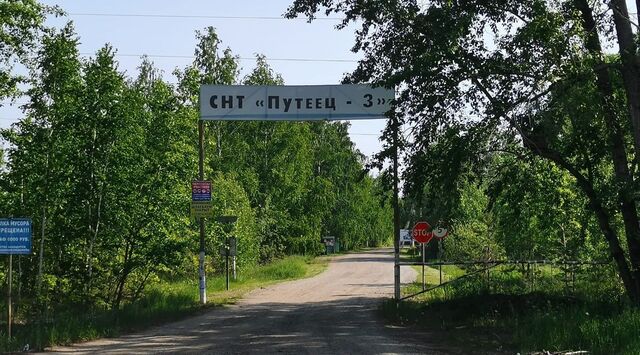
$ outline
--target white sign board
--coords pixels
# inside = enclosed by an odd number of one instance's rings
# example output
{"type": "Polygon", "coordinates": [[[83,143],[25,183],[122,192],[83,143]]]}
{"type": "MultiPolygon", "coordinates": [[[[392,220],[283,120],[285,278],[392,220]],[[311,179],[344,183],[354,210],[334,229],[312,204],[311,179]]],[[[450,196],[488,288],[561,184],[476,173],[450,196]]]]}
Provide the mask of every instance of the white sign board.
{"type": "Polygon", "coordinates": [[[411,231],[407,229],[401,229],[400,232],[400,241],[403,242],[411,242],[412,240],[411,231]]]}
{"type": "Polygon", "coordinates": [[[433,234],[436,238],[441,239],[447,236],[448,235],[448,231],[447,229],[442,227],[439,227],[432,230],[433,234]]]}
{"type": "Polygon", "coordinates": [[[404,246],[407,245],[412,246],[414,245],[414,241],[411,234],[411,230],[405,229],[400,229],[400,246],[404,246]]]}
{"type": "Polygon", "coordinates": [[[255,86],[233,85],[202,85],[200,91],[200,120],[276,120],[280,121],[301,120],[343,120],[366,119],[385,119],[385,113],[391,109],[391,103],[394,98],[394,91],[390,89],[376,88],[362,84],[348,84],[342,85],[294,86],[255,86]]]}

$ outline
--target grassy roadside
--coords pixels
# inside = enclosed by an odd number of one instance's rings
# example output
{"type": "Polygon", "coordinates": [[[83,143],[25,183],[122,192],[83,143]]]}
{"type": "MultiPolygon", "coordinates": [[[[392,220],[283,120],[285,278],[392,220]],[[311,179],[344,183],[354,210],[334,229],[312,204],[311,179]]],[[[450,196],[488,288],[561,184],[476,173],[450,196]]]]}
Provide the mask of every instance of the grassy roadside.
{"type": "MultiPolygon", "coordinates": [[[[484,274],[457,282],[404,302],[397,308],[393,300],[383,304],[382,311],[387,320],[395,324],[416,326],[428,332],[436,332],[446,342],[467,349],[469,353],[489,353],[493,352],[520,353],[560,352],[586,350],[593,354],[640,354],[640,310],[630,307],[616,288],[617,279],[587,274],[576,281],[575,289],[568,291],[563,283],[558,281],[558,271],[551,268],[537,269],[535,288],[530,288],[527,277],[516,269],[505,267],[493,270],[488,279],[484,274]]],[[[403,290],[404,295],[421,291],[421,267],[415,267],[418,272],[417,281],[403,290]]],[[[427,285],[439,283],[437,269],[426,269],[427,285]]],[[[455,273],[460,271],[449,269],[455,273]]]]}
{"type": "Polygon", "coordinates": [[[30,349],[41,349],[54,345],[64,345],[104,337],[114,337],[123,333],[171,321],[175,321],[211,308],[234,303],[252,290],[279,282],[311,277],[320,273],[326,268],[329,258],[325,257],[311,258],[313,257],[291,256],[272,263],[239,273],[237,280],[231,280],[229,292],[225,290],[225,278],[221,276],[210,277],[207,281],[207,293],[208,303],[205,307],[199,304],[198,285],[197,280],[163,281],[149,285],[143,297],[135,302],[124,305],[120,310],[91,309],[79,310],[75,308],[59,311],[47,318],[40,327],[35,324],[18,324],[14,326],[14,336],[11,342],[7,341],[5,336],[0,335],[0,352],[20,351],[28,344],[30,349]]]}

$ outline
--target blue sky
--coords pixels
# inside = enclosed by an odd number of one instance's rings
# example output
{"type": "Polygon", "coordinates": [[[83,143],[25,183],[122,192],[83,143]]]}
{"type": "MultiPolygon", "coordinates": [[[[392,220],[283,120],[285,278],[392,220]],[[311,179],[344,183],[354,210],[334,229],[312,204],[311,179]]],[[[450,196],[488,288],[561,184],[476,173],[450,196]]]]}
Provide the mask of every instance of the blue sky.
{"type": "MultiPolygon", "coordinates": [[[[354,27],[338,31],[333,27],[340,21],[333,19],[318,20],[309,24],[304,20],[222,18],[227,17],[281,17],[291,0],[268,0],[216,1],[190,0],[176,1],[160,0],[112,1],[48,0],[42,2],[52,5],[56,4],[69,14],[65,17],[51,20],[50,24],[60,26],[72,19],[80,39],[80,53],[92,54],[106,43],[110,43],[117,50],[120,69],[133,76],[140,61],[139,56],[143,54],[150,55],[156,66],[164,71],[165,80],[174,81],[171,72],[177,67],[183,67],[191,62],[195,44],[195,31],[211,25],[216,28],[224,47],[230,47],[235,54],[241,56],[242,76],[253,68],[255,53],[265,54],[275,71],[283,76],[286,84],[338,84],[345,73],[354,69],[360,56],[349,51],[354,41],[354,27]],[[304,61],[283,59],[324,59],[333,61],[304,61]],[[153,15],[166,15],[174,17],[157,17],[153,15]]],[[[370,155],[380,150],[379,133],[385,126],[384,120],[352,121],[352,139],[363,153],[370,155]]],[[[6,127],[21,115],[14,107],[0,110],[0,127],[6,127]]]]}

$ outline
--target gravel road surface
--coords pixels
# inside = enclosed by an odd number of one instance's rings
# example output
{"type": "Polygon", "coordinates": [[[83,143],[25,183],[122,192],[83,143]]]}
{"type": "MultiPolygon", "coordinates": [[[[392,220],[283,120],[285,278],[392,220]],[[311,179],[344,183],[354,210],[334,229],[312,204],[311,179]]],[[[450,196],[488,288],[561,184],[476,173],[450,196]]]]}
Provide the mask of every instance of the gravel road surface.
{"type": "MultiPolygon", "coordinates": [[[[312,278],[282,283],[254,291],[236,305],[212,310],[206,313],[180,321],[152,328],[142,332],[111,339],[102,339],[66,347],[58,347],[50,350],[54,352],[84,354],[104,353],[117,354],[160,353],[189,353],[234,354],[257,353],[316,354],[390,354],[394,353],[449,354],[459,352],[446,349],[426,333],[417,334],[408,329],[386,326],[376,311],[382,299],[393,295],[393,255],[391,249],[377,249],[334,257],[325,272],[312,278]]],[[[415,281],[416,273],[411,268],[402,267],[402,282],[415,281]]]]}

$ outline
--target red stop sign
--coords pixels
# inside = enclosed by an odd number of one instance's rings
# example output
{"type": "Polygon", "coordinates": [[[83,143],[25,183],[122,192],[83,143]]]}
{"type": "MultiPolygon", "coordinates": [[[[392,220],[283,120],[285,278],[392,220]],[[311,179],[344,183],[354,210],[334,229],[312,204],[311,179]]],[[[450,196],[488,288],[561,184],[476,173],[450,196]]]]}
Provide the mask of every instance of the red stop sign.
{"type": "Polygon", "coordinates": [[[433,237],[433,233],[429,231],[431,227],[425,220],[420,222],[416,223],[412,231],[412,235],[415,240],[419,243],[428,243],[433,237]]]}

